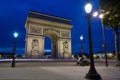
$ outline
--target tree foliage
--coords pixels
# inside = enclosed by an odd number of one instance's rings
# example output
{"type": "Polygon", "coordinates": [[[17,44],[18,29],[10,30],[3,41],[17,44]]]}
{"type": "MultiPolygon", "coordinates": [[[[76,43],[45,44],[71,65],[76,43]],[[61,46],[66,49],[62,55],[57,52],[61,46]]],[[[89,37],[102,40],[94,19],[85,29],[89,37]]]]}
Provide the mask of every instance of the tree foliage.
{"type": "Polygon", "coordinates": [[[102,10],[104,14],[103,23],[103,24],[108,26],[109,27],[116,28],[120,27],[120,0],[100,0],[100,4],[101,12],[102,10]]]}

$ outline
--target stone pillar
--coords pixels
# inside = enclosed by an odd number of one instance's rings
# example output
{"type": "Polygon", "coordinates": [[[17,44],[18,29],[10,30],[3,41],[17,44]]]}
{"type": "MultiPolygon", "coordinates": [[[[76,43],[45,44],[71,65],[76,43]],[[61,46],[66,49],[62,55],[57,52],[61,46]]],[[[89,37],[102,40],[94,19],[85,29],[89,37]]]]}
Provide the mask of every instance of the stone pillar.
{"type": "Polygon", "coordinates": [[[58,58],[58,53],[57,50],[58,52],[57,47],[57,43],[56,42],[52,42],[52,58],[58,58]]]}
{"type": "Polygon", "coordinates": [[[44,55],[44,37],[40,36],[30,36],[28,37],[27,38],[27,39],[26,43],[27,41],[26,45],[27,43],[26,52],[26,57],[29,58],[42,58],[44,55]]]}
{"type": "Polygon", "coordinates": [[[58,42],[58,57],[61,58],[71,58],[71,40],[69,39],[59,39],[58,42]]]}

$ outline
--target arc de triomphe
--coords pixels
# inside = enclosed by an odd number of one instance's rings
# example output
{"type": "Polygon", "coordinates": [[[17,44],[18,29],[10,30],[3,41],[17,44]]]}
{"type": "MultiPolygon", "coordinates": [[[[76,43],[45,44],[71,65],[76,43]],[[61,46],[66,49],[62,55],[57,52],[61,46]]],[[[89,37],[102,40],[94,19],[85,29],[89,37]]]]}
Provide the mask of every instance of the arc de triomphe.
{"type": "Polygon", "coordinates": [[[45,14],[42,14],[37,12],[29,11],[26,22],[25,26],[26,30],[26,40],[25,53],[27,58],[42,58],[44,55],[44,41],[45,43],[44,39],[46,36],[50,38],[51,40],[52,59],[53,58],[71,58],[71,27],[72,29],[71,21],[67,19],[57,17],[45,14]]]}

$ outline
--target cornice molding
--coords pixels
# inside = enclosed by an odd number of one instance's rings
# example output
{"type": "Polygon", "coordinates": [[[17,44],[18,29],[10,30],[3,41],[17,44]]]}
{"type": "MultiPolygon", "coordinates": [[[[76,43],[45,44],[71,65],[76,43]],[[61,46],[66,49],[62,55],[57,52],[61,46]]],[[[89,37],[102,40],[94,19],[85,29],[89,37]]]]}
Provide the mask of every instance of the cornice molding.
{"type": "Polygon", "coordinates": [[[72,27],[72,25],[70,25],[62,23],[55,22],[46,20],[39,19],[28,17],[26,23],[25,27],[27,27],[29,23],[33,24],[44,25],[49,26],[53,26],[57,28],[65,28],[63,29],[67,28],[65,29],[71,29],[72,27]]]}

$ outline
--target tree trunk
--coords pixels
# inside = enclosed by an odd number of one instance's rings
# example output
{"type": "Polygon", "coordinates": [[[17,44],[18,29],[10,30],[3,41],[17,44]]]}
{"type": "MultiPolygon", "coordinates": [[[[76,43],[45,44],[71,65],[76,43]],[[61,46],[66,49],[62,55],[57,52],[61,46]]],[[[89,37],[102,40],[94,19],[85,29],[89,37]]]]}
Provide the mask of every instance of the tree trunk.
{"type": "Polygon", "coordinates": [[[119,39],[118,28],[116,28],[114,29],[115,33],[115,48],[116,60],[116,66],[120,66],[120,59],[119,46],[119,39]]]}

